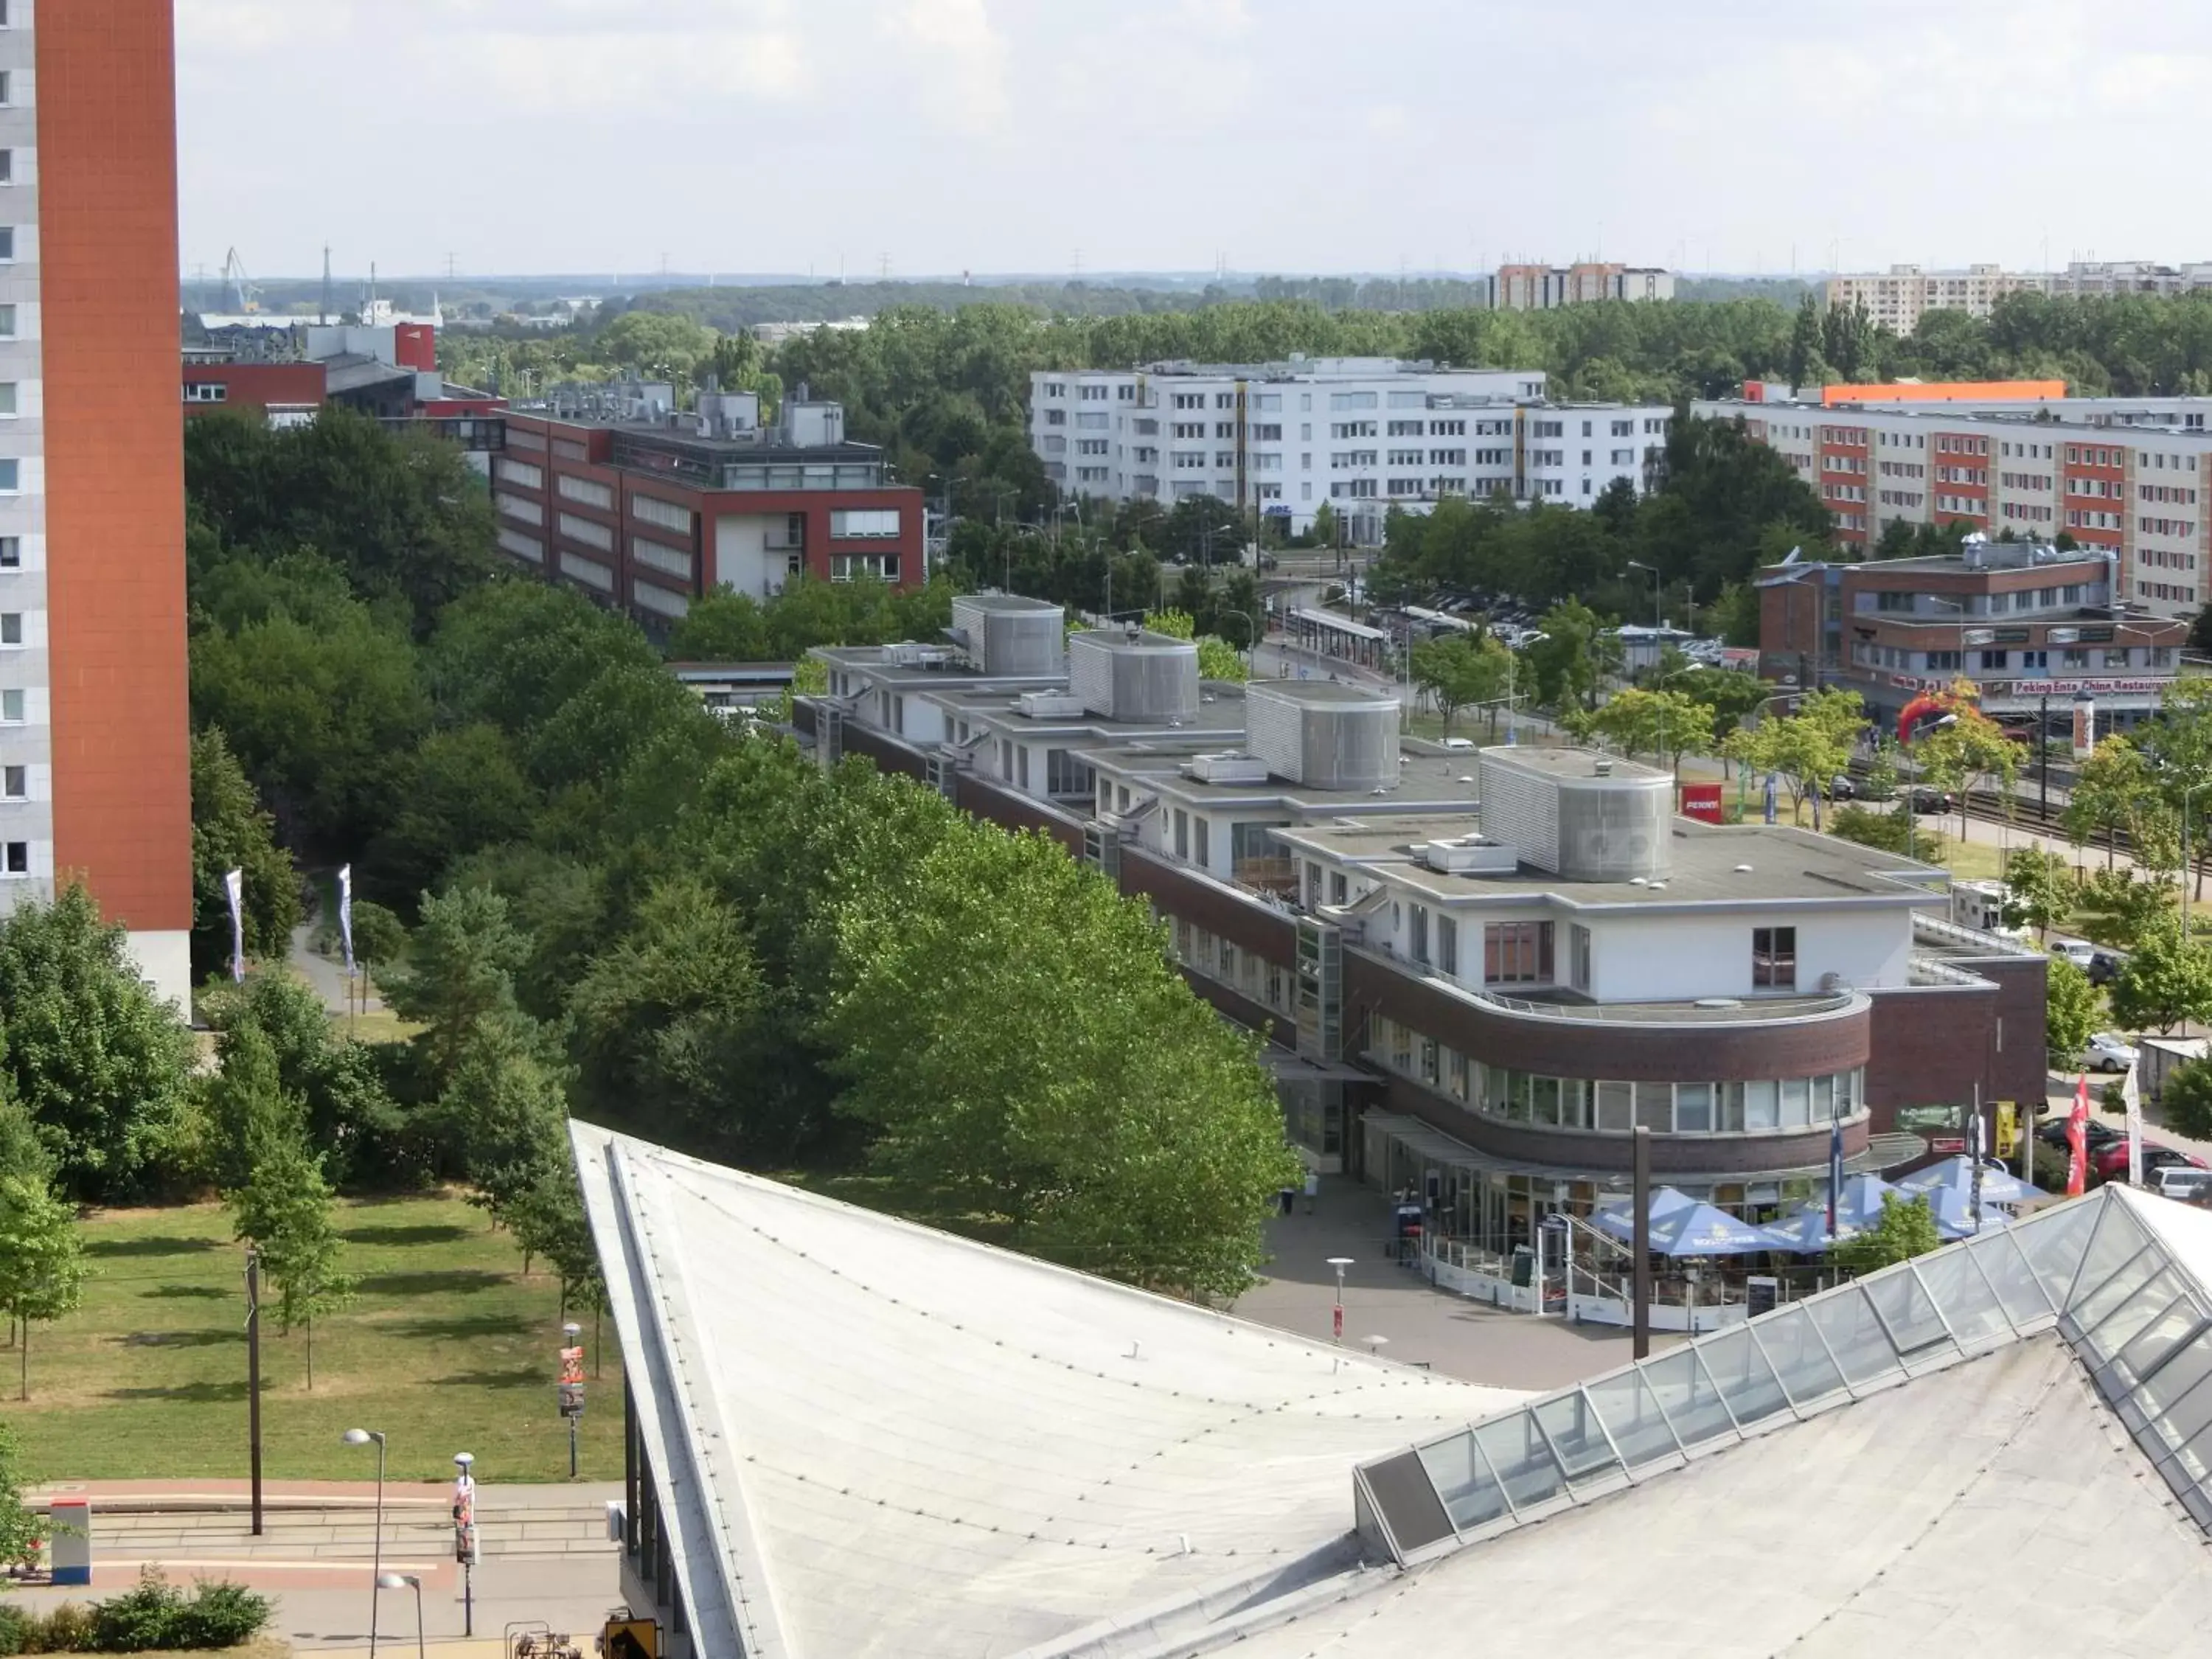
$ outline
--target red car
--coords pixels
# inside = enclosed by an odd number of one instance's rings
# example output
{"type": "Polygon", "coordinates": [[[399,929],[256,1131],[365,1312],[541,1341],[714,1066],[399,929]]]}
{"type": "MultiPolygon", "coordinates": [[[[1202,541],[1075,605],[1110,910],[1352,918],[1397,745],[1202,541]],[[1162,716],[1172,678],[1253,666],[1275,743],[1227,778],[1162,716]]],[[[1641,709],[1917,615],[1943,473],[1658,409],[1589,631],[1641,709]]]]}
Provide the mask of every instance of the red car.
{"type": "MultiPolygon", "coordinates": [[[[2128,1145],[2124,1135],[2090,1153],[2091,1164],[2098,1178],[2102,1181],[2125,1180],[2129,1166],[2128,1145]]],[[[2142,1167],[2146,1175],[2164,1165],[2185,1165],[2201,1169],[2209,1167],[2203,1158],[2172,1148],[2146,1141],[2142,1147],[2142,1167]]]]}

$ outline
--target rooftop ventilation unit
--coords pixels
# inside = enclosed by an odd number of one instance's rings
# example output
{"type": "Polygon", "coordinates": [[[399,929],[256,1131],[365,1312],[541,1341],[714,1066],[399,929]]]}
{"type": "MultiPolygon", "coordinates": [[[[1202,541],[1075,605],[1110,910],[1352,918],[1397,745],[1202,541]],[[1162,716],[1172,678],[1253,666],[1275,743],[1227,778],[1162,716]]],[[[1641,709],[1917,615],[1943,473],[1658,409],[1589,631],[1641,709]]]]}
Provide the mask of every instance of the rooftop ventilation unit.
{"type": "Polygon", "coordinates": [[[1267,763],[1247,754],[1226,753],[1195,756],[1183,769],[1191,777],[1201,781],[1217,784],[1262,784],[1270,777],[1267,763]]]}
{"type": "Polygon", "coordinates": [[[1018,698],[1018,710],[1024,717],[1034,720],[1063,720],[1081,718],[1086,712],[1082,699],[1067,692],[1040,690],[1024,693],[1018,698]]]}
{"type": "Polygon", "coordinates": [[[1454,841],[1429,842],[1418,848],[1420,863],[1437,872],[1462,875],[1512,873],[1519,867],[1516,850],[1508,845],[1471,836],[1454,841]]]}
{"type": "Polygon", "coordinates": [[[1055,676],[1063,672],[1063,611],[1058,605],[1013,595],[985,594],[958,597],[952,603],[951,632],[960,640],[966,659],[977,670],[988,675],[1026,678],[1055,676]]]}
{"type": "Polygon", "coordinates": [[[1265,763],[1273,775],[1312,789],[1378,793],[1400,784],[1399,740],[1401,708],[1395,698],[1343,686],[1317,691],[1310,685],[1255,682],[1246,687],[1247,751],[1265,763]]]}
{"type": "Polygon", "coordinates": [[[1131,635],[1103,630],[1077,634],[1067,641],[1070,689],[1088,711],[1119,721],[1168,725],[1196,719],[1200,707],[1197,648],[1193,642],[1141,631],[1131,635]]]}
{"type": "Polygon", "coordinates": [[[1670,867],[1672,792],[1668,774],[1640,767],[1623,767],[1585,751],[1493,749],[1482,751],[1480,766],[1483,832],[1487,837],[1513,846],[1525,862],[1571,881],[1603,883],[1663,879],[1670,867]]]}

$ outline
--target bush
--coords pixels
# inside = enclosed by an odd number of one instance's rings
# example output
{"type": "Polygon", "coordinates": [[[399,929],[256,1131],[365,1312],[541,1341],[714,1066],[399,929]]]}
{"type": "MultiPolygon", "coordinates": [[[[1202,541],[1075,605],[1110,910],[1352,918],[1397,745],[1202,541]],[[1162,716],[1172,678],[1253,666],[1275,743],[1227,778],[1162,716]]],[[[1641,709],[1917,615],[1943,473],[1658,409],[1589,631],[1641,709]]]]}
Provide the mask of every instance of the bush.
{"type": "Polygon", "coordinates": [[[148,1567],[132,1590],[91,1606],[64,1602],[43,1616],[0,1605],[0,1656],[94,1652],[126,1653],[161,1650],[207,1650],[244,1644],[265,1627],[272,1613],[268,1599],[229,1582],[198,1581],[189,1595],[168,1583],[158,1568],[148,1567]]]}
{"type": "Polygon", "coordinates": [[[2212,1061],[2190,1060],[2174,1068],[2166,1079],[2159,1103],[2163,1121],[2179,1133],[2194,1139],[2212,1138],[2212,1061]]]}

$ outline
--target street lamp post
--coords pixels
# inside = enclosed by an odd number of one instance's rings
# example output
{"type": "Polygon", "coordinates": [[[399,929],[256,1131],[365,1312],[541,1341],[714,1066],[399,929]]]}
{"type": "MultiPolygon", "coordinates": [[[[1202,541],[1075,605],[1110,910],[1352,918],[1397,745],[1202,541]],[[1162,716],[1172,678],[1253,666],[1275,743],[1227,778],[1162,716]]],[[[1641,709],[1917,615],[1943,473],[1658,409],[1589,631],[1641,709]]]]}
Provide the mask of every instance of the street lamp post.
{"type": "Polygon", "coordinates": [[[1352,1258],[1338,1256],[1327,1259],[1328,1263],[1335,1271],[1335,1300],[1333,1311],[1333,1340],[1340,1346],[1344,1319],[1344,1290],[1346,1269],[1354,1262],[1352,1258]]]}
{"type": "Polygon", "coordinates": [[[1631,560],[1627,562],[1628,568],[1644,570],[1652,577],[1652,587],[1654,604],[1654,626],[1656,629],[1662,625],[1661,611],[1662,601],[1661,574],[1656,568],[1641,562],[1631,560]]]}
{"type": "Polygon", "coordinates": [[[422,1595],[422,1581],[419,1574],[379,1574],[377,1581],[379,1588],[397,1590],[411,1587],[414,1592],[417,1619],[417,1645],[418,1659],[425,1659],[425,1650],[422,1595]]]}
{"type": "Polygon", "coordinates": [[[372,1612],[369,1652],[374,1659],[379,1647],[379,1610],[380,1589],[383,1586],[380,1561],[384,1489],[387,1446],[384,1432],[356,1428],[346,1431],[342,1437],[343,1443],[350,1445],[364,1445],[374,1442],[379,1453],[373,1548],[372,1612]]]}

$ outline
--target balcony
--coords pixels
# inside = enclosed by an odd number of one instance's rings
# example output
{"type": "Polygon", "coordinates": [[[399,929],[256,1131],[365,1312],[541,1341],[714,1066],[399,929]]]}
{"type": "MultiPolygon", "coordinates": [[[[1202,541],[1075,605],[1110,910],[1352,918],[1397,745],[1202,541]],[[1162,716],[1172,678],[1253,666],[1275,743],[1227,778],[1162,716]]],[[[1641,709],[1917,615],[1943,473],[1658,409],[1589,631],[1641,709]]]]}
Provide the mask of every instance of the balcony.
{"type": "Polygon", "coordinates": [[[1753,998],[1719,997],[1684,1000],[1598,1003],[1559,999],[1522,998],[1459,987],[1462,994],[1508,1013],[1565,1022],[1638,1025],[1702,1025],[1729,1026],[1826,1018],[1845,1013],[1865,1002],[1856,992],[1753,998]]]}

